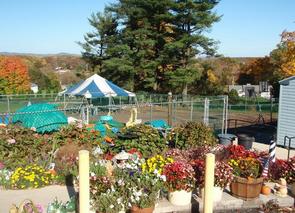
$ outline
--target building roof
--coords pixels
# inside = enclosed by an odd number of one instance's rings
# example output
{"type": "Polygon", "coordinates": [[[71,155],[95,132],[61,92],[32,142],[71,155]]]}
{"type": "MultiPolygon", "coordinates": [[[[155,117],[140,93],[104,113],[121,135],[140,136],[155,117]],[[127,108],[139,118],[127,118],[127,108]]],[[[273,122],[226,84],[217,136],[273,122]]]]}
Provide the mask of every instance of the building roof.
{"type": "Polygon", "coordinates": [[[280,81],[279,82],[280,85],[289,85],[289,83],[290,81],[295,80],[295,76],[291,76],[291,77],[284,79],[280,81]]]}

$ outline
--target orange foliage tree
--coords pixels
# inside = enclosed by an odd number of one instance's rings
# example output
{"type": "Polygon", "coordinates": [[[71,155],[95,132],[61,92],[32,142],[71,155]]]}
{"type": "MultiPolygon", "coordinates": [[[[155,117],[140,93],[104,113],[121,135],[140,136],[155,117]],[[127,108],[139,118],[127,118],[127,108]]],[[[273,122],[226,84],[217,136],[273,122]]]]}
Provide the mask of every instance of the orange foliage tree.
{"type": "Polygon", "coordinates": [[[239,77],[239,83],[243,84],[250,83],[258,84],[261,81],[265,81],[270,80],[273,74],[274,70],[274,66],[271,61],[270,57],[266,56],[264,57],[255,59],[250,62],[242,67],[241,73],[239,77]]]}
{"type": "Polygon", "coordinates": [[[282,53],[282,62],[281,67],[282,75],[285,77],[287,77],[295,75],[295,30],[294,32],[290,32],[284,31],[282,34],[282,42],[285,48],[284,49],[282,53]]]}
{"type": "Polygon", "coordinates": [[[28,73],[28,69],[21,59],[17,57],[13,57],[1,56],[0,59],[0,94],[11,94],[28,92],[30,89],[30,81],[28,73]]]}

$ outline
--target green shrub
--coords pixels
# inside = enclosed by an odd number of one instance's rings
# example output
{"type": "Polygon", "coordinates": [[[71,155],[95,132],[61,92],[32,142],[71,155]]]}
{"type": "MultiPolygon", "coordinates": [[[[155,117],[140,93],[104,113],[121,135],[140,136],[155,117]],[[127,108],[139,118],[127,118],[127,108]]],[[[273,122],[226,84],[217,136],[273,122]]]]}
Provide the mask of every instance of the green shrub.
{"type": "Polygon", "coordinates": [[[48,165],[50,158],[50,154],[52,150],[52,146],[50,142],[50,135],[40,135],[33,131],[32,130],[15,125],[11,125],[6,127],[0,128],[0,157],[4,162],[4,163],[8,169],[14,169],[19,166],[24,166],[28,164],[36,163],[44,166],[44,167],[48,165]]]}
{"type": "Polygon", "coordinates": [[[202,123],[193,122],[189,122],[184,125],[174,128],[168,136],[169,141],[171,145],[177,148],[183,149],[186,148],[190,148],[199,146],[210,145],[215,145],[217,141],[215,137],[211,128],[206,125],[202,123]]]}
{"type": "Polygon", "coordinates": [[[144,158],[148,158],[154,155],[162,153],[167,147],[165,141],[160,135],[158,131],[150,126],[145,125],[141,124],[143,125],[139,125],[132,127],[123,129],[122,131],[123,135],[128,135],[136,137],[137,138],[129,139],[119,139],[115,141],[115,147],[111,148],[113,152],[117,153],[123,148],[127,151],[128,151],[133,148],[134,148],[141,152],[144,158]]]}
{"type": "Polygon", "coordinates": [[[238,94],[237,90],[233,89],[228,93],[229,103],[232,104],[237,104],[240,100],[240,98],[238,94]]]}

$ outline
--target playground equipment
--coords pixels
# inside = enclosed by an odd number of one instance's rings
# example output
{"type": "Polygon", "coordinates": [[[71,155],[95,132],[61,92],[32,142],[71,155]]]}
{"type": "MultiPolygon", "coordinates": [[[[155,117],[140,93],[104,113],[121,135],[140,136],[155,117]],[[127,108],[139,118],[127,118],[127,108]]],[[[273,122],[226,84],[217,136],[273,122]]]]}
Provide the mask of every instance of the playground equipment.
{"type": "Polygon", "coordinates": [[[126,127],[130,127],[141,123],[142,121],[141,119],[137,119],[137,110],[134,106],[131,110],[131,115],[128,122],[126,123],[126,127]]]}

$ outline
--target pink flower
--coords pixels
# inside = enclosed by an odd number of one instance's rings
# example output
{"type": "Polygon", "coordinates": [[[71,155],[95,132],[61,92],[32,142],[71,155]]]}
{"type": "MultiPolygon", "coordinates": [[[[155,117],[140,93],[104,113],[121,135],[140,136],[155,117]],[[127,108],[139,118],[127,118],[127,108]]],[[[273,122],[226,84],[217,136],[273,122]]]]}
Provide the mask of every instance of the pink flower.
{"type": "Polygon", "coordinates": [[[16,143],[16,140],[14,139],[7,139],[7,141],[9,144],[13,144],[16,143]]]}
{"type": "Polygon", "coordinates": [[[4,163],[0,162],[0,170],[4,168],[5,167],[4,163]]]}

